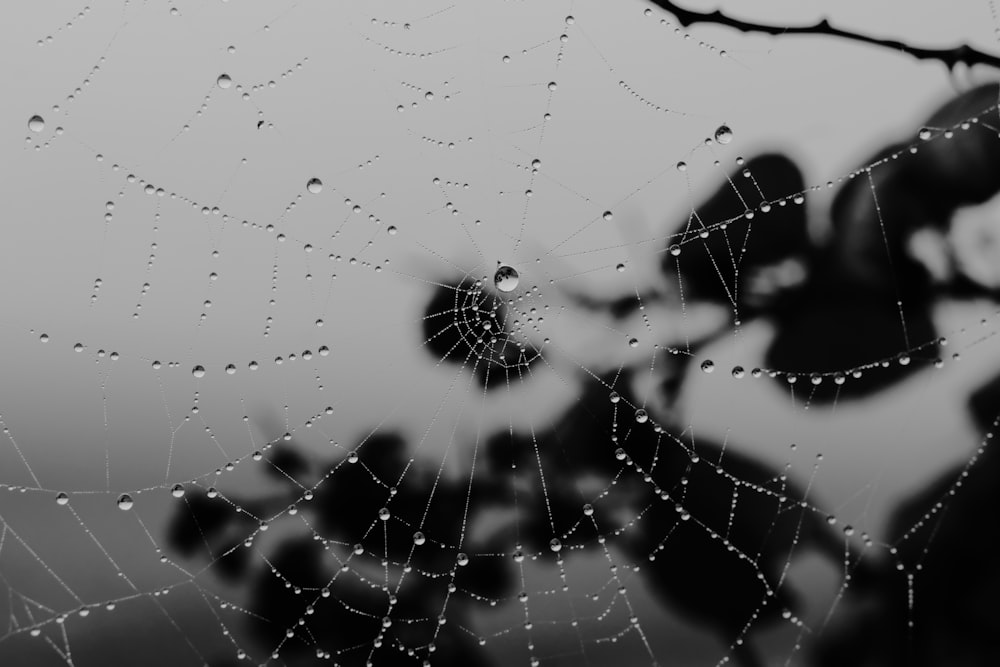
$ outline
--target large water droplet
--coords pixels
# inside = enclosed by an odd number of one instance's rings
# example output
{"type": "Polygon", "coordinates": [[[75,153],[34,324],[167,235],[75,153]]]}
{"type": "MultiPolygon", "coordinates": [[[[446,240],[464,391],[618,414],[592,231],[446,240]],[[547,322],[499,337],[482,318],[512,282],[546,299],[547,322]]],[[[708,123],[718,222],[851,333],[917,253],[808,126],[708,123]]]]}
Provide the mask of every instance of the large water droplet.
{"type": "Polygon", "coordinates": [[[714,137],[716,142],[720,144],[727,144],[731,142],[733,137],[733,131],[726,125],[721,125],[716,129],[714,137]]]}
{"type": "Polygon", "coordinates": [[[379,519],[383,521],[387,521],[390,517],[390,511],[384,507],[379,510],[378,515],[379,519]]]}
{"type": "Polygon", "coordinates": [[[203,378],[205,375],[205,368],[200,365],[196,365],[192,370],[192,375],[196,378],[203,378]]]}
{"type": "Polygon", "coordinates": [[[223,73],[218,76],[217,81],[218,86],[223,89],[227,89],[231,87],[232,81],[231,77],[227,74],[223,73]]]}
{"type": "Polygon", "coordinates": [[[59,492],[56,497],[56,501],[58,505],[65,505],[69,503],[69,498],[67,494],[63,492],[59,492]]]}
{"type": "Polygon", "coordinates": [[[457,558],[457,564],[460,566],[466,566],[469,562],[469,558],[467,554],[463,553],[458,553],[457,558]]]}
{"type": "Polygon", "coordinates": [[[550,549],[554,552],[558,552],[562,549],[562,545],[560,539],[554,538],[549,542],[550,549]]]}
{"type": "Polygon", "coordinates": [[[706,373],[710,373],[714,371],[715,366],[713,360],[705,360],[701,365],[701,370],[706,373]]]}
{"type": "Polygon", "coordinates": [[[636,422],[641,424],[648,421],[648,414],[645,410],[640,408],[636,410],[635,414],[635,418],[636,422]]]}
{"type": "Polygon", "coordinates": [[[413,541],[415,545],[419,546],[425,543],[426,539],[423,533],[418,531],[413,534],[413,541]]]}
{"type": "Polygon", "coordinates": [[[45,124],[44,119],[39,115],[33,115],[28,122],[28,129],[34,132],[39,132],[43,131],[45,124]]]}
{"type": "Polygon", "coordinates": [[[322,181],[318,178],[313,178],[309,179],[306,186],[308,191],[313,194],[319,194],[322,190],[323,186],[322,181]]]}
{"type": "Polygon", "coordinates": [[[175,484],[172,488],[171,493],[174,498],[181,498],[185,495],[185,491],[184,487],[180,484],[175,484]]]}
{"type": "Polygon", "coordinates": [[[519,274],[514,268],[507,265],[501,265],[497,270],[494,276],[494,282],[498,290],[502,292],[511,292],[517,288],[519,281],[519,274]]]}
{"type": "Polygon", "coordinates": [[[117,505],[120,510],[126,511],[132,508],[134,503],[132,497],[128,494],[122,494],[117,501],[117,505]]]}

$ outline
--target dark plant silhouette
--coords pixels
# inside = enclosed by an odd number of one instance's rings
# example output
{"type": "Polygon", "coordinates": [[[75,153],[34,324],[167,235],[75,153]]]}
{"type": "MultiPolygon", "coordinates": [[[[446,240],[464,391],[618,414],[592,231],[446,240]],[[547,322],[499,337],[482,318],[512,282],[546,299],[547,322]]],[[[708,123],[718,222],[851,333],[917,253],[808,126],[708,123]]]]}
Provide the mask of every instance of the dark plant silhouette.
{"type": "Polygon", "coordinates": [[[739,453],[724,450],[721,444],[701,439],[686,444],[652,421],[636,422],[637,399],[630,391],[631,373],[627,372],[587,382],[579,401],[547,431],[530,436],[496,435],[488,448],[492,474],[500,479],[513,468],[535,493],[527,497],[519,492],[520,531],[526,550],[549,552],[551,540],[595,547],[600,534],[627,553],[629,562],[643,563],[643,581],[664,603],[690,620],[714,629],[725,644],[740,640],[732,646],[734,664],[760,665],[749,640],[757,631],[780,619],[783,612],[795,613],[799,604],[782,584],[784,566],[799,549],[817,549],[839,566],[844,561],[845,543],[813,505],[802,506],[805,494],[781,474],[739,453]],[[585,493],[574,481],[588,480],[598,490],[585,493]],[[635,524],[624,526],[621,517],[623,508],[635,524]],[[540,475],[559,476],[541,481],[540,475]]]}
{"type": "MultiPolygon", "coordinates": [[[[419,664],[432,653],[443,664],[487,664],[494,655],[478,645],[463,619],[471,609],[515,594],[515,551],[560,560],[609,542],[642,568],[642,581],[664,605],[715,631],[728,648],[731,663],[747,667],[763,664],[755,645],[758,631],[798,615],[801,605],[783,579],[789,562],[805,548],[819,552],[851,575],[845,605],[852,611],[809,652],[820,665],[987,665],[1000,656],[990,603],[1000,589],[979,524],[982,508],[996,505],[994,455],[988,447],[969,470],[951,471],[926,492],[899,508],[892,525],[892,559],[861,559],[799,485],[731,445],[684,437],[668,415],[646,414],[632,387],[641,369],[627,368],[599,377],[581,374],[577,401],[547,427],[523,433],[511,428],[490,434],[474,480],[454,481],[411,456],[401,437],[382,434],[369,438],[347,459],[311,462],[289,442],[265,453],[286,490],[272,497],[228,500],[192,495],[172,526],[171,543],[186,556],[208,555],[222,576],[250,579],[253,630],[260,647],[296,657],[330,653],[341,664],[419,664]],[[242,544],[257,528],[257,517],[279,515],[289,504],[308,517],[307,530],[282,542],[265,560],[242,544]],[[516,531],[489,518],[491,511],[516,509],[516,531]],[[920,603],[910,606],[907,575],[912,575],[920,603]]],[[[996,290],[956,270],[941,277],[912,253],[911,240],[919,230],[947,231],[958,207],[986,202],[1000,187],[988,174],[1000,172],[1000,146],[970,119],[995,106],[999,87],[986,85],[950,102],[929,118],[928,126],[951,137],[894,145],[878,153],[840,189],[832,209],[832,235],[823,243],[810,238],[800,197],[807,194],[799,168],[784,155],[768,154],[748,160],[689,218],[673,228],[661,268],[666,279],[681,281],[686,301],[731,307],[740,322],[766,318],[777,331],[765,358],[774,382],[802,381],[815,403],[864,398],[887,390],[938,356],[939,345],[930,308],[938,297],[997,296],[996,290]]],[[[423,323],[424,350],[436,360],[468,367],[487,390],[528,377],[525,368],[542,360],[528,333],[510,326],[516,307],[481,281],[460,276],[432,293],[423,323]]],[[[699,346],[731,331],[727,327],[693,342],[693,348],[669,358],[675,370],[660,389],[669,401],[682,390],[683,369],[699,346]]],[[[617,320],[631,315],[639,300],[629,296],[602,301],[576,294],[575,305],[617,320]]],[[[973,410],[982,429],[992,420],[1000,388],[998,380],[972,397],[973,410]]]]}
{"type": "Polygon", "coordinates": [[[737,19],[721,11],[703,12],[683,8],[671,0],[650,0],[651,3],[660,7],[672,14],[680,25],[687,26],[697,23],[708,23],[727,26],[743,32],[759,32],[777,36],[789,34],[823,35],[845,40],[859,42],[908,54],[920,60],[936,60],[942,62],[950,69],[961,63],[969,65],[978,64],[1000,66],[1000,57],[982,51],[966,44],[962,44],[948,49],[921,48],[898,40],[876,38],[853,31],[834,27],[826,18],[814,24],[802,26],[785,26],[771,25],[737,19]]]}
{"type": "Polygon", "coordinates": [[[509,323],[509,308],[499,294],[484,287],[483,282],[464,277],[455,281],[452,286],[439,286],[425,309],[423,328],[426,349],[440,361],[459,364],[473,370],[478,381],[484,386],[490,389],[516,382],[521,374],[527,374],[529,367],[541,359],[538,351],[527,345],[521,336],[513,335],[509,323]]]}
{"type": "Polygon", "coordinates": [[[467,505],[477,507],[483,496],[494,492],[488,481],[474,485],[469,496],[467,484],[435,479],[436,471],[414,467],[406,456],[406,444],[397,436],[385,435],[369,438],[354,456],[325,464],[311,464],[288,443],[267,453],[269,464],[284,463],[286,470],[274,470],[288,490],[265,500],[221,499],[195,495],[174,518],[169,540],[181,553],[209,555],[222,576],[247,579],[252,596],[248,625],[258,649],[291,658],[330,654],[340,665],[389,664],[419,665],[431,653],[445,664],[488,665],[487,654],[464,628],[470,603],[486,604],[502,595],[510,585],[504,560],[479,554],[495,552],[497,546],[466,541],[461,545],[471,556],[466,564],[458,554],[467,505]],[[288,505],[309,516],[311,531],[283,541],[265,560],[242,544],[258,523],[248,516],[271,516],[288,505]],[[330,478],[307,493],[295,483],[318,482],[326,474],[330,478]],[[377,514],[383,506],[391,511],[391,518],[382,521],[377,514]],[[296,470],[298,479],[285,475],[288,470],[296,470]],[[236,513],[230,502],[244,510],[236,513]]]}
{"type": "MultiPolygon", "coordinates": [[[[996,522],[988,519],[1000,506],[1000,458],[990,435],[984,436],[982,449],[968,464],[945,472],[929,487],[901,505],[895,512],[889,534],[895,568],[887,568],[883,575],[851,590],[848,601],[859,610],[833,629],[816,648],[817,665],[824,667],[850,663],[859,667],[929,667],[948,664],[958,667],[985,667],[1000,663],[1000,619],[996,612],[996,601],[1000,591],[1000,578],[993,549],[999,538],[996,522]]],[[[981,433],[992,434],[1000,414],[1000,376],[972,395],[970,408],[981,433]]]]}

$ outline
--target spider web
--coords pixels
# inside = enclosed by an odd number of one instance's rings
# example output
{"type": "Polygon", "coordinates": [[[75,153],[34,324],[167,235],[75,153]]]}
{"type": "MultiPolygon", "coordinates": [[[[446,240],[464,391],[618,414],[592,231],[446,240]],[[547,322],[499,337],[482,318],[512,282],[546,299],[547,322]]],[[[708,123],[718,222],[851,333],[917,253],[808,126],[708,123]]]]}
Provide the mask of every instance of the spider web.
{"type": "MultiPolygon", "coordinates": [[[[670,13],[644,3],[396,3],[126,2],[24,9],[6,41],[19,68],[5,113],[4,376],[0,398],[0,660],[5,664],[682,664],[827,664],[873,603],[895,621],[885,641],[918,655],[941,579],[923,567],[957,537],[943,517],[974,520],[997,408],[990,382],[1000,361],[989,227],[978,213],[997,189],[984,176],[966,181],[953,153],[970,150],[988,175],[1000,125],[996,91],[976,68],[958,74],[897,54],[817,37],[773,38],[713,25],[681,26],[670,13]],[[928,217],[917,233],[901,222],[917,212],[928,217]]],[[[974,10],[898,11],[900,38],[996,41],[993,2],[974,10]]],[[[790,26],[816,17],[774,2],[762,18],[790,26]]],[[[956,570],[973,558],[956,550],[956,570]]]]}

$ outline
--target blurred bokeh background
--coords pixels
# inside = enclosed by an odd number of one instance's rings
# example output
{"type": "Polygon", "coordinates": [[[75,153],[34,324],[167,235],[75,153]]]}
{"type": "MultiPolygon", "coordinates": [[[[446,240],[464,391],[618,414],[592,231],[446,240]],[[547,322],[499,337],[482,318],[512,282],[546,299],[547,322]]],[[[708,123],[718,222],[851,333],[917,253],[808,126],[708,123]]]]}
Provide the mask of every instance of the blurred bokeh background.
{"type": "Polygon", "coordinates": [[[962,45],[1000,55],[993,3],[956,7],[946,2],[737,2],[681,4],[713,20],[684,27],[670,9],[644,2],[467,3],[194,1],[56,2],[6,7],[0,50],[8,71],[0,113],[2,148],[0,414],[0,664],[173,664],[480,664],[996,665],[991,538],[995,470],[989,452],[1000,368],[996,298],[1000,280],[1000,116],[993,61],[946,66],[947,50],[962,45]],[[793,28],[823,21],[850,33],[943,52],[941,59],[829,34],[762,34],[734,24],[793,28]],[[492,277],[501,264],[519,273],[514,291],[498,291],[492,277]]]}

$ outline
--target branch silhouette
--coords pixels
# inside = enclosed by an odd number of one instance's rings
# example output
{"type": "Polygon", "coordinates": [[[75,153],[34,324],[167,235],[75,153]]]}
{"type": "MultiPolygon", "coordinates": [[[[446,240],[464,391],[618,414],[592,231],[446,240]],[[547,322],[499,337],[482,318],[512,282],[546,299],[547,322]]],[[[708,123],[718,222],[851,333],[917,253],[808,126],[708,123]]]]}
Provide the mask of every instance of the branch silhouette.
{"type": "Polygon", "coordinates": [[[684,9],[671,0],[650,0],[651,3],[673,14],[679,24],[685,27],[698,23],[711,23],[727,26],[743,32],[760,32],[773,35],[804,34],[826,35],[877,46],[905,53],[921,60],[938,60],[952,69],[961,62],[967,65],[984,64],[1000,68],[1000,56],[989,54],[965,44],[945,49],[936,49],[916,47],[897,40],[877,38],[833,27],[825,18],[812,25],[782,27],[745,21],[733,18],[718,10],[711,12],[701,12],[684,9]]]}

